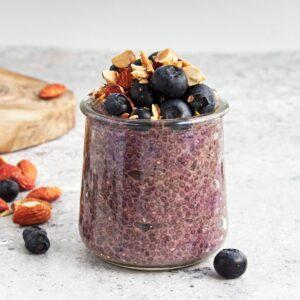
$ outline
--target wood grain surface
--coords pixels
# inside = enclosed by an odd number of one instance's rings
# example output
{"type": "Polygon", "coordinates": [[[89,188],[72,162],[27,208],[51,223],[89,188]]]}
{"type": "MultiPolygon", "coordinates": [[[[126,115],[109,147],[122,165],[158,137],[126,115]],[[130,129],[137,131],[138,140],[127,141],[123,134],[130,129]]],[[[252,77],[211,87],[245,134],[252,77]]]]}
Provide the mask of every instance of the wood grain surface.
{"type": "Polygon", "coordinates": [[[75,109],[76,103],[74,94],[69,90],[59,97],[50,101],[41,100],[38,96],[38,92],[48,83],[43,81],[0,68],[0,153],[6,153],[30,147],[52,140],[65,134],[75,126],[75,109]]]}

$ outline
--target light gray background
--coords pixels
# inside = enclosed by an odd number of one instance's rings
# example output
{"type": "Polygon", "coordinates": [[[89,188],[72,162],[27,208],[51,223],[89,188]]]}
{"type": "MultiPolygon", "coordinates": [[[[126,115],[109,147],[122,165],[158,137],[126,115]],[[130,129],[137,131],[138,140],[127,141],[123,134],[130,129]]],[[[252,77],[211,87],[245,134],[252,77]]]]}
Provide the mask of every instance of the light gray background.
{"type": "Polygon", "coordinates": [[[66,47],[74,49],[84,49],[88,48],[105,49],[143,48],[147,50],[159,49],[167,46],[172,47],[178,51],[199,51],[228,52],[245,51],[249,52],[270,51],[287,51],[300,49],[300,1],[294,0],[167,0],[118,0],[14,0],[0,0],[0,45],[28,45],[66,47]]]}

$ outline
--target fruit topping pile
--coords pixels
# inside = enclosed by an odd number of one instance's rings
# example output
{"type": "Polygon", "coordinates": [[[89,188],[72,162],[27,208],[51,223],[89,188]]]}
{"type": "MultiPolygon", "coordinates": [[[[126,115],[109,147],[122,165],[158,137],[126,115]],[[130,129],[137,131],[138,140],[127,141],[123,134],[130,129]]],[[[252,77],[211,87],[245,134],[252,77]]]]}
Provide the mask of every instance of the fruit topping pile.
{"type": "Polygon", "coordinates": [[[184,60],[178,57],[176,53],[171,49],[167,48],[159,52],[152,53],[149,57],[143,50],[138,57],[132,50],[127,50],[120,54],[112,58],[112,64],[109,69],[102,72],[103,77],[106,82],[100,89],[91,93],[93,109],[100,113],[105,113],[109,115],[130,119],[149,119],[154,120],[165,119],[188,118],[213,113],[218,105],[219,97],[215,91],[203,83],[205,77],[199,68],[184,60]]]}

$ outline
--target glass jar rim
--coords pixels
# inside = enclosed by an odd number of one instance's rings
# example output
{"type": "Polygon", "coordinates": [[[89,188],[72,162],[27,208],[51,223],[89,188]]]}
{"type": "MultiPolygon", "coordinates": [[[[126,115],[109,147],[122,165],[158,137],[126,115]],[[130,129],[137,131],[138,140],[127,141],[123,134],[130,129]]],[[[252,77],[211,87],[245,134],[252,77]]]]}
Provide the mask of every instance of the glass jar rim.
{"type": "Polygon", "coordinates": [[[92,99],[90,98],[81,101],[80,106],[82,113],[86,116],[99,121],[106,123],[117,125],[123,125],[135,127],[144,126],[153,126],[164,127],[178,125],[190,125],[200,123],[204,123],[212,121],[216,119],[220,119],[227,113],[229,109],[229,105],[227,101],[223,100],[219,100],[219,104],[214,113],[210,113],[205,115],[195,116],[189,118],[165,119],[156,120],[144,119],[129,119],[113,116],[102,114],[95,111],[92,107],[91,103],[92,99]]]}

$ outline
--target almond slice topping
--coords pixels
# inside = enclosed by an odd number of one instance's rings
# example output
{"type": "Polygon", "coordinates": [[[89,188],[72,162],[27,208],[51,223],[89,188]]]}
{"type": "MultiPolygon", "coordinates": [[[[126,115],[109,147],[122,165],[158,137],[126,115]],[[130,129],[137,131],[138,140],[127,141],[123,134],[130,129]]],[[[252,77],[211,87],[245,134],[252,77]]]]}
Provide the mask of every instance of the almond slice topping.
{"type": "Polygon", "coordinates": [[[150,61],[148,57],[144,51],[140,51],[142,52],[140,53],[142,65],[145,67],[148,72],[152,72],[153,74],[154,70],[154,69],[151,61],[150,61]]]}
{"type": "Polygon", "coordinates": [[[133,115],[128,118],[130,119],[138,119],[138,116],[137,115],[133,115]]]}
{"type": "Polygon", "coordinates": [[[133,70],[141,70],[146,71],[146,68],[144,66],[134,65],[136,64],[131,64],[132,71],[133,70]]]}
{"type": "Polygon", "coordinates": [[[122,53],[112,58],[112,62],[116,67],[121,68],[125,68],[129,66],[130,64],[134,62],[136,58],[135,59],[135,55],[132,50],[127,50],[122,53]]]}
{"type": "Polygon", "coordinates": [[[158,63],[160,63],[164,65],[173,65],[174,62],[178,61],[178,57],[172,49],[168,48],[167,48],[163,50],[156,55],[155,60],[158,63]]]}
{"type": "Polygon", "coordinates": [[[158,120],[160,116],[160,110],[158,106],[159,105],[154,104],[153,103],[151,107],[152,111],[153,117],[155,120],[158,120]]]}
{"type": "Polygon", "coordinates": [[[189,62],[185,60],[181,60],[182,64],[182,67],[192,66],[193,65],[189,62]]]}
{"type": "Polygon", "coordinates": [[[173,65],[181,69],[183,66],[182,61],[177,61],[172,64],[173,65]]]}
{"type": "Polygon", "coordinates": [[[140,79],[139,82],[141,84],[146,84],[150,82],[146,79],[140,79]]]}
{"type": "Polygon", "coordinates": [[[188,85],[191,86],[195,85],[202,82],[206,79],[204,75],[203,74],[200,69],[194,66],[186,66],[188,67],[184,67],[183,70],[188,80],[188,85]]]}
{"type": "Polygon", "coordinates": [[[102,73],[103,78],[104,78],[108,84],[116,84],[117,82],[118,76],[118,72],[115,71],[105,70],[102,73]]]}
{"type": "Polygon", "coordinates": [[[135,70],[131,72],[131,73],[133,77],[133,78],[140,79],[147,79],[149,76],[148,72],[144,70],[135,70]]]}

